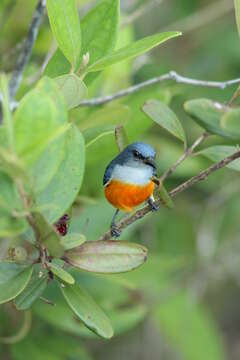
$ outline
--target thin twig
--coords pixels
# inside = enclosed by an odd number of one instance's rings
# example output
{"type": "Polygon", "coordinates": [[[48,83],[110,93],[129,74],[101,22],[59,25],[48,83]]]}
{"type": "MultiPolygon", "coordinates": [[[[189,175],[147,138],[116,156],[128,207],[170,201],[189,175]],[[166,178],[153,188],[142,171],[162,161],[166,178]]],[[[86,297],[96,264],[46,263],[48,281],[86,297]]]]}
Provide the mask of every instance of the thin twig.
{"type": "Polygon", "coordinates": [[[159,178],[160,182],[162,182],[173,173],[176,169],[187,157],[191,156],[196,147],[198,147],[202,141],[206,139],[209,134],[206,132],[204,132],[190,147],[186,149],[181,157],[159,178]]]}
{"type": "MultiPolygon", "coordinates": [[[[169,193],[169,196],[172,197],[186,190],[195,184],[206,179],[209,175],[218,170],[226,166],[230,163],[239,158],[240,158],[240,149],[238,151],[215,164],[211,165],[208,169],[202,171],[185,182],[181,184],[174,189],[169,193]]],[[[145,207],[135,212],[134,214],[124,218],[116,224],[118,229],[121,230],[125,228],[133,223],[138,220],[142,218],[147,214],[151,212],[150,206],[145,206],[145,207]]],[[[111,235],[110,230],[101,236],[99,240],[107,240],[111,239],[111,235]]],[[[159,199],[156,203],[157,206],[161,205],[159,199]]]]}
{"type": "Polygon", "coordinates": [[[174,71],[170,71],[170,72],[154,78],[145,81],[122,90],[113,94],[91,99],[82,100],[78,106],[95,106],[102,105],[109,102],[113,101],[122,97],[130,95],[141,90],[142,89],[162,82],[171,80],[180,83],[195,86],[208,87],[215,88],[224,89],[229,86],[240,83],[240,78],[220,82],[218,81],[212,81],[195,79],[186,77],[179,74],[174,71]]]}
{"type": "Polygon", "coordinates": [[[12,74],[9,84],[9,89],[10,99],[13,100],[16,94],[21,82],[24,70],[28,63],[31,55],[32,51],[38,32],[43,16],[46,5],[46,0],[39,0],[39,1],[34,12],[28,33],[24,44],[23,49],[19,56],[17,60],[16,67],[12,74]]]}

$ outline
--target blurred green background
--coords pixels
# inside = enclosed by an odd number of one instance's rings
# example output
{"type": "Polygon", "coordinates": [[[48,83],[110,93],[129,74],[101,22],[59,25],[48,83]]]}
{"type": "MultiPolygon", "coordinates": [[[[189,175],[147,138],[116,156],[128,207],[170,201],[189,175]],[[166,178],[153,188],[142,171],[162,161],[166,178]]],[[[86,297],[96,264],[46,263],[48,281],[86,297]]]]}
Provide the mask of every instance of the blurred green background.
{"type": "MultiPolygon", "coordinates": [[[[158,213],[149,215],[123,232],[121,238],[143,244],[148,247],[150,253],[146,264],[130,274],[113,276],[96,276],[80,273],[75,274],[111,318],[116,336],[108,341],[96,338],[80,324],[58,296],[53,283],[44,296],[58,304],[54,307],[38,301],[25,321],[27,335],[22,341],[11,344],[0,343],[0,360],[6,360],[105,359],[158,360],[218,360],[225,359],[238,360],[240,356],[240,291],[239,287],[240,251],[239,234],[240,190],[238,173],[228,169],[223,169],[175,198],[175,208],[171,210],[162,207],[158,213]]],[[[189,77],[221,81],[238,77],[240,70],[240,43],[235,22],[233,0],[171,0],[139,1],[121,0],[121,27],[118,46],[157,32],[172,30],[182,31],[183,35],[132,61],[119,64],[102,73],[90,87],[89,92],[90,97],[110,93],[172,70],[189,77]]],[[[99,108],[80,108],[71,110],[71,119],[83,130],[90,122],[97,125],[103,117],[108,121],[125,122],[129,141],[143,140],[155,146],[158,154],[158,170],[161,175],[183,152],[183,145],[148,119],[140,109],[146,99],[161,99],[168,103],[178,116],[187,134],[188,143],[192,143],[203,130],[184,113],[183,105],[186,100],[201,97],[227,102],[233,94],[235,86],[224,90],[196,87],[169,82],[152,87],[99,108]]],[[[84,183],[74,208],[70,231],[84,232],[89,240],[97,239],[108,228],[114,210],[103,197],[102,178],[105,167],[117,152],[113,134],[103,137],[87,148],[87,164],[84,183]]],[[[11,72],[29,26],[36,1],[30,0],[0,0],[0,71],[11,72]]],[[[40,78],[43,68],[56,46],[52,37],[46,15],[18,95],[19,99],[40,78]]],[[[166,188],[170,189],[212,164],[203,157],[197,156],[185,161],[166,182],[166,188]]],[[[0,336],[14,334],[21,325],[24,316],[8,304],[0,306],[0,336]]],[[[80,18],[94,5],[96,1],[78,0],[80,18]]],[[[203,145],[228,144],[232,143],[212,135],[203,145]]],[[[0,258],[7,249],[0,243],[0,258]]]]}

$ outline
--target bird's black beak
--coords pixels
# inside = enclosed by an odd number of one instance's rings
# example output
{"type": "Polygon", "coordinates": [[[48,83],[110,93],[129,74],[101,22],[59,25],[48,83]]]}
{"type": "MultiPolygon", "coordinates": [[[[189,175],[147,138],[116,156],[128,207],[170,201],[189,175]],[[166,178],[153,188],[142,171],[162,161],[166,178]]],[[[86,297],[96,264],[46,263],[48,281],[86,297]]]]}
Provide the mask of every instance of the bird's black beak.
{"type": "Polygon", "coordinates": [[[144,163],[151,166],[152,168],[156,170],[156,163],[154,158],[153,157],[149,157],[144,159],[144,163]]]}

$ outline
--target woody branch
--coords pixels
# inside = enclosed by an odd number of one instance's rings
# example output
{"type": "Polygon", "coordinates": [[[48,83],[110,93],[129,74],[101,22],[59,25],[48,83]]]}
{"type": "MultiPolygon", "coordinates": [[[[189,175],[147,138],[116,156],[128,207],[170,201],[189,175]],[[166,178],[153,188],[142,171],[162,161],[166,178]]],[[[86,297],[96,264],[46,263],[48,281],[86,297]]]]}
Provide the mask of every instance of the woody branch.
{"type": "MultiPolygon", "coordinates": [[[[210,175],[216,171],[227,166],[227,165],[240,157],[240,150],[239,150],[215,164],[202,171],[198,174],[189,179],[170,191],[169,196],[173,197],[182,192],[188,189],[197,183],[206,179],[210,175]]],[[[135,212],[134,214],[124,218],[116,224],[119,230],[122,230],[136,221],[142,218],[152,211],[151,210],[148,205],[143,208],[135,212]]],[[[111,239],[111,235],[110,230],[101,236],[99,240],[107,240],[111,239]]],[[[160,200],[157,200],[156,205],[160,205],[160,200]]]]}

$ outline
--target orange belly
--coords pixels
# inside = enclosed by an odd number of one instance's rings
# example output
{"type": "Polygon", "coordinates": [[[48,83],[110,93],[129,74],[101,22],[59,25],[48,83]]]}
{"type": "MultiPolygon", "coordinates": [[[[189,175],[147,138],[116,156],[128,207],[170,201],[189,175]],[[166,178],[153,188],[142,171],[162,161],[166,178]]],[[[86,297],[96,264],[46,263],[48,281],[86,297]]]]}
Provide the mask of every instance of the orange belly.
{"type": "Polygon", "coordinates": [[[154,184],[152,181],[148,184],[143,186],[129,184],[127,183],[122,183],[113,179],[109,184],[107,184],[104,190],[105,195],[108,201],[115,207],[122,210],[127,211],[132,211],[134,207],[138,206],[140,204],[149,198],[152,194],[154,190],[154,184]]]}

